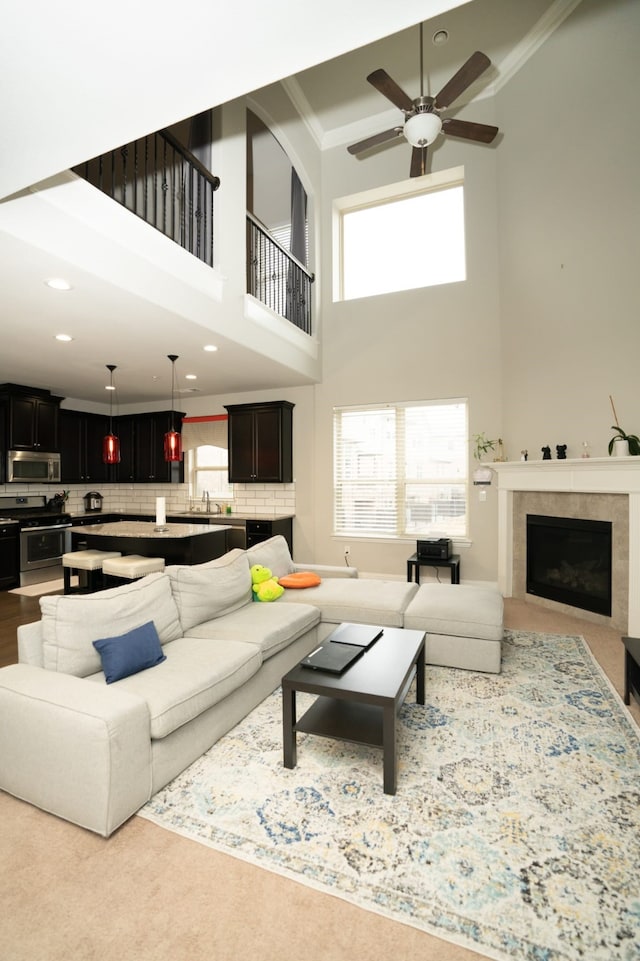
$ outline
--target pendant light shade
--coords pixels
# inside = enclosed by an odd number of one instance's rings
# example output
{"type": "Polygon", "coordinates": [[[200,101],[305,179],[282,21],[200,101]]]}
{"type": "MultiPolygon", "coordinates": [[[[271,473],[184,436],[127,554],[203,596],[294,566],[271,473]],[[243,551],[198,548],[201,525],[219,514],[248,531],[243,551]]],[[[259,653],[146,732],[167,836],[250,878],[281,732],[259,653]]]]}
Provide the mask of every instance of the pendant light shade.
{"type": "Polygon", "coordinates": [[[113,427],[112,422],[113,392],[115,389],[113,385],[113,372],[116,368],[116,365],[105,365],[110,373],[110,382],[107,389],[110,391],[109,433],[103,439],[103,463],[110,465],[120,463],[120,443],[118,438],[113,432],[113,427]]]}
{"type": "Polygon", "coordinates": [[[179,357],[176,355],[167,355],[172,364],[171,412],[171,428],[164,436],[164,458],[166,462],[177,462],[182,460],[182,443],[181,434],[174,429],[174,400],[175,378],[175,362],[179,357]]]}

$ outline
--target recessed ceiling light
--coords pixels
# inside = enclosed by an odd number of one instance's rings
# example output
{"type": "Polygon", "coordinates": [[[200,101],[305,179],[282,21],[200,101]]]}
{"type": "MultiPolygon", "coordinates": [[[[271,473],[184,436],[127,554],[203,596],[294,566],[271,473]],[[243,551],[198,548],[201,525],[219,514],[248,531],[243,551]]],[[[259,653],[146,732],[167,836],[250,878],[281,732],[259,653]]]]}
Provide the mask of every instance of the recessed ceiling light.
{"type": "Polygon", "coordinates": [[[47,286],[53,289],[61,291],[67,291],[73,289],[71,284],[63,278],[52,278],[45,281],[47,286]]]}
{"type": "Polygon", "coordinates": [[[189,380],[193,380],[197,379],[197,375],[193,374],[186,374],[185,377],[185,379],[189,380]]]}
{"type": "Polygon", "coordinates": [[[203,349],[208,352],[214,352],[218,350],[217,346],[209,344],[205,345],[203,349]]]}
{"type": "Polygon", "coordinates": [[[432,41],[434,45],[443,45],[447,43],[449,38],[449,32],[445,29],[439,29],[434,33],[432,37],[432,41]]]}
{"type": "Polygon", "coordinates": [[[55,339],[61,342],[70,342],[74,339],[69,335],[63,334],[57,334],[59,335],[55,335],[55,339]]]}

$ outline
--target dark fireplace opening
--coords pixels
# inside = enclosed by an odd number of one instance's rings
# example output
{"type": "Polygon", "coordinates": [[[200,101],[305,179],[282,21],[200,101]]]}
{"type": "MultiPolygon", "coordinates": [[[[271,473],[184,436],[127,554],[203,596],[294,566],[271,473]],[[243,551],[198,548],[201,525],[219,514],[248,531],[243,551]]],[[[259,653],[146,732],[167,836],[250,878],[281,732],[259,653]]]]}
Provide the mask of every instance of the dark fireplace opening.
{"type": "Polygon", "coordinates": [[[607,616],[611,616],[612,591],[611,582],[612,554],[612,523],[608,522],[537,515],[527,515],[527,554],[526,589],[528,593],[607,616]]]}

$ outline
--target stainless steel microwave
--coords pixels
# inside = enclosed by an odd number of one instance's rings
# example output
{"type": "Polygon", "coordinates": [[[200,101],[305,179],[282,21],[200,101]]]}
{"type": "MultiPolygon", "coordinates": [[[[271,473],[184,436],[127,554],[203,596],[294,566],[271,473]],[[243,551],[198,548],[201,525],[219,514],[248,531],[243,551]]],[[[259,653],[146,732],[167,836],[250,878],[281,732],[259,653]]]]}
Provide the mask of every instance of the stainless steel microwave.
{"type": "Polygon", "coordinates": [[[35,451],[12,451],[8,451],[7,462],[7,481],[24,483],[43,482],[59,483],[61,479],[61,473],[60,454],[35,451]]]}

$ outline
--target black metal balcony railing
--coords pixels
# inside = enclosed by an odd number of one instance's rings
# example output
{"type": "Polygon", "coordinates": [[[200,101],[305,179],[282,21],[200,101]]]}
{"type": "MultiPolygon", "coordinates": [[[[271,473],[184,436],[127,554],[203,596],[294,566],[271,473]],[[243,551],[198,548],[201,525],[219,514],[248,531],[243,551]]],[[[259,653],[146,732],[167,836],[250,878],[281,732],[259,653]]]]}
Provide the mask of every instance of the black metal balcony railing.
{"type": "Polygon", "coordinates": [[[220,179],[207,170],[168,130],[161,130],[72,168],[76,173],[210,266],[214,263],[214,194],[220,185],[220,179]]]}
{"type": "Polygon", "coordinates": [[[281,245],[255,217],[247,213],[247,291],[267,306],[288,320],[305,333],[312,334],[311,304],[311,286],[315,277],[294,256],[281,245]]]}

